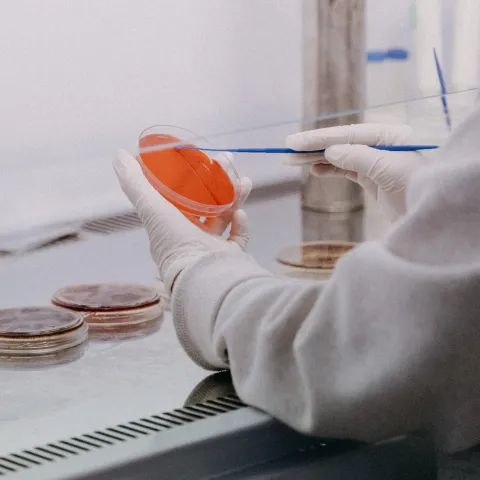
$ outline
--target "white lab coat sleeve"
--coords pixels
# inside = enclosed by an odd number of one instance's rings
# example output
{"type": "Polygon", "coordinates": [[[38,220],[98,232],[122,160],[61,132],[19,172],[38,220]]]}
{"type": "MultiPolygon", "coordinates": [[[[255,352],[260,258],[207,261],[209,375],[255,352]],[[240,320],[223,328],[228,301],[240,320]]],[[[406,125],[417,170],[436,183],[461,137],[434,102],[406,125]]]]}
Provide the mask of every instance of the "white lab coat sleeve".
{"type": "Polygon", "coordinates": [[[180,274],[173,291],[172,310],[178,334],[186,350],[195,361],[208,368],[230,368],[237,393],[244,401],[269,413],[298,430],[322,436],[372,441],[416,430],[431,429],[440,448],[449,451],[465,448],[480,441],[480,114],[478,110],[454,135],[439,157],[438,164],[418,172],[409,184],[406,216],[395,224],[384,239],[364,243],[340,259],[329,282],[306,282],[273,277],[246,254],[223,253],[206,256],[180,274]]]}

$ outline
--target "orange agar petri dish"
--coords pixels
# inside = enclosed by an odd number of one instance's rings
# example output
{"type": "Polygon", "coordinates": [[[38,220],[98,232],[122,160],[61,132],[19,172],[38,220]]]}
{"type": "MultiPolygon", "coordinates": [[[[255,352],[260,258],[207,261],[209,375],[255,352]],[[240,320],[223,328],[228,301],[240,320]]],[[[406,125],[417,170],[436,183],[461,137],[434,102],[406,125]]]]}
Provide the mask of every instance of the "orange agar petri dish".
{"type": "Polygon", "coordinates": [[[309,280],[325,280],[330,277],[338,260],[356,246],[355,242],[335,241],[318,241],[314,242],[306,242],[298,245],[286,247],[279,252],[276,259],[279,266],[281,274],[288,277],[309,280]]]}
{"type": "Polygon", "coordinates": [[[46,306],[48,307],[37,307],[15,308],[0,310],[0,366],[20,366],[33,367],[44,366],[68,362],[78,358],[83,355],[88,328],[84,322],[81,314],[67,311],[59,308],[46,306]]]}
{"type": "Polygon", "coordinates": [[[231,208],[237,200],[240,192],[240,178],[231,161],[224,153],[219,152],[209,155],[202,151],[177,148],[181,146],[194,146],[186,138],[195,139],[207,145],[207,141],[184,129],[170,126],[153,126],[142,132],[139,139],[139,146],[140,152],[137,157],[146,177],[154,188],[167,200],[184,213],[198,217],[213,217],[221,215],[231,208]],[[141,151],[145,149],[158,147],[174,144],[161,150],[149,151],[141,151]]]}
{"type": "Polygon", "coordinates": [[[85,321],[89,326],[89,335],[90,339],[107,340],[117,340],[147,335],[158,330],[160,326],[164,310],[164,303],[155,289],[150,287],[131,283],[93,283],[68,286],[60,289],[53,295],[52,303],[57,306],[75,312],[81,313],[85,321]]]}

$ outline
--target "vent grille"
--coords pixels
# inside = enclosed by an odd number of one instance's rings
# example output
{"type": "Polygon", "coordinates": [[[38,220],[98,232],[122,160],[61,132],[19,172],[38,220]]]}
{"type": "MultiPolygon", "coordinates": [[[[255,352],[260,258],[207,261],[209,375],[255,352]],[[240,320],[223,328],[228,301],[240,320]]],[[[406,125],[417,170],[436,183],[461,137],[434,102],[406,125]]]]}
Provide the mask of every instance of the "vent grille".
{"type": "Polygon", "coordinates": [[[132,212],[115,216],[101,218],[87,222],[82,227],[82,231],[98,234],[105,235],[117,232],[138,228],[140,228],[142,224],[139,218],[135,212],[132,212]]]}
{"type": "Polygon", "coordinates": [[[5,251],[0,249],[0,258],[14,254],[18,256],[27,255],[35,251],[50,249],[58,246],[77,242],[84,239],[82,234],[107,235],[119,232],[136,229],[142,227],[141,221],[135,212],[130,212],[124,214],[94,219],[80,225],[77,231],[65,234],[51,240],[27,246],[26,248],[20,248],[15,251],[5,251]]]}
{"type": "Polygon", "coordinates": [[[39,246],[35,249],[33,249],[30,251],[37,250],[41,250],[54,247],[61,244],[62,245],[70,243],[74,243],[80,240],[80,239],[77,233],[73,233],[58,238],[39,246]]]}
{"type": "Polygon", "coordinates": [[[31,244],[10,249],[10,248],[4,250],[0,248],[0,257],[5,257],[11,255],[23,256],[36,251],[52,248],[58,245],[62,245],[79,241],[79,237],[78,232],[73,232],[71,233],[67,233],[51,240],[47,239],[38,241],[31,244]]]}
{"type": "Polygon", "coordinates": [[[193,422],[236,410],[246,406],[235,394],[187,406],[157,415],[141,419],[79,436],[16,453],[0,457],[0,476],[5,477],[12,473],[16,473],[26,469],[30,469],[60,460],[98,450],[188,424],[193,422]]]}

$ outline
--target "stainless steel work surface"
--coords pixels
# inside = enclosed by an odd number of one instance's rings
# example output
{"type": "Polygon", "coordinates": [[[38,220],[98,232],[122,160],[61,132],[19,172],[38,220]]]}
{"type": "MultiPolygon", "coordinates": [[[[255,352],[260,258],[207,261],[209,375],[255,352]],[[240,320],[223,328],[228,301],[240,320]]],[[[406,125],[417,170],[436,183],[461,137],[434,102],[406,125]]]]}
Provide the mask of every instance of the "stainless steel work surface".
{"type": "MultiPolygon", "coordinates": [[[[115,342],[90,342],[88,349],[82,358],[72,363],[54,367],[32,370],[0,370],[1,411],[0,416],[0,454],[69,437],[182,406],[193,389],[209,373],[196,366],[184,353],[175,335],[170,313],[166,313],[160,330],[154,334],[140,339],[115,342]]],[[[68,284],[95,281],[130,281],[151,284],[155,281],[156,269],[150,259],[147,237],[140,228],[104,236],[93,236],[71,243],[61,244],[19,257],[5,257],[0,260],[1,307],[48,304],[55,289],[68,284]]],[[[302,218],[299,195],[292,185],[259,191],[246,207],[251,220],[251,237],[250,251],[265,268],[275,269],[275,256],[279,248],[302,240],[302,218]]],[[[325,234],[326,228],[314,220],[307,235],[312,236],[312,229],[320,228],[319,237],[325,234]]],[[[315,214],[307,213],[307,222],[315,218],[315,214]]]]}
{"type": "MultiPolygon", "coordinates": [[[[170,315],[167,311],[160,331],[142,339],[119,342],[90,342],[84,357],[72,363],[55,367],[33,370],[0,370],[1,411],[0,416],[0,456],[79,435],[178,408],[200,397],[200,392],[228,392],[231,387],[213,382],[215,376],[203,381],[212,374],[201,369],[188,359],[177,340],[170,315]]],[[[147,237],[140,228],[130,231],[102,236],[91,236],[73,243],[62,244],[19,257],[0,257],[0,300],[2,307],[48,303],[53,292],[64,284],[89,281],[131,281],[149,284],[154,282],[156,270],[149,257],[147,237]]],[[[257,192],[246,206],[251,225],[250,251],[265,268],[275,269],[275,255],[280,248],[305,239],[351,237],[361,235],[366,239],[379,236],[388,224],[368,200],[366,214],[358,213],[347,216],[337,215],[329,216],[301,210],[299,195],[295,188],[283,186],[257,192]]],[[[453,458],[440,458],[440,479],[478,478],[477,453],[473,451],[453,458]]]]}

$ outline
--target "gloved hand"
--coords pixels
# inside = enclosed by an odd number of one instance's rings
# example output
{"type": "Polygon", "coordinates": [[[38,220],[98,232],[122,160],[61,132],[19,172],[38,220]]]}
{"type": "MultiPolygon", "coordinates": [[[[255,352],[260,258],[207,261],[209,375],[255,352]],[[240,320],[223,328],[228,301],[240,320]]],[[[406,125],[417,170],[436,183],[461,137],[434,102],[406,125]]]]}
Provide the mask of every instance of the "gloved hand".
{"type": "Polygon", "coordinates": [[[137,160],[125,151],[119,150],[113,164],[122,189],[135,208],[147,232],[149,238],[151,255],[158,268],[160,277],[169,293],[177,275],[187,266],[207,254],[214,252],[220,252],[231,249],[240,251],[246,248],[249,239],[248,228],[248,219],[245,212],[237,209],[247,198],[251,190],[252,185],[250,179],[244,177],[241,182],[241,191],[239,200],[234,208],[221,217],[208,219],[204,224],[195,225],[156,191],[146,179],[137,160]],[[231,222],[230,235],[226,241],[220,237],[231,222]]]}
{"type": "Polygon", "coordinates": [[[286,141],[287,147],[297,150],[315,150],[326,149],[324,154],[293,154],[284,156],[284,164],[295,165],[312,164],[311,171],[313,175],[342,175],[349,179],[358,183],[375,198],[392,221],[405,213],[405,191],[409,178],[415,171],[432,162],[431,154],[427,156],[424,152],[392,152],[376,150],[367,146],[380,145],[399,145],[411,143],[412,132],[410,127],[402,125],[364,124],[356,124],[308,131],[289,136],[286,141]]]}

